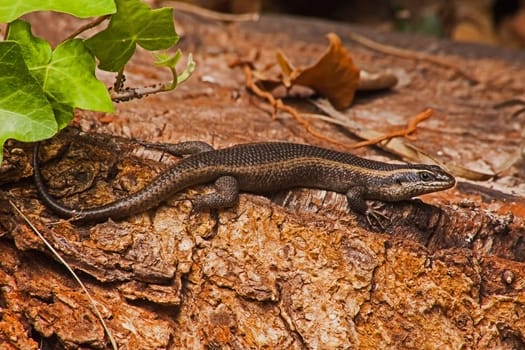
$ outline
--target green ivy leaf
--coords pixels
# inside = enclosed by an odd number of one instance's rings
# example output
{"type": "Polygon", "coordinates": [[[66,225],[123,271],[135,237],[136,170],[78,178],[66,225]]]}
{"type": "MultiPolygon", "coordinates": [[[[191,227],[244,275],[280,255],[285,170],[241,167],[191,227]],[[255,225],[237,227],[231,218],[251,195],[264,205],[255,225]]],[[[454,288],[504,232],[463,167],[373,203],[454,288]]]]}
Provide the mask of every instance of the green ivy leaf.
{"type": "Polygon", "coordinates": [[[187,59],[187,63],[185,68],[184,71],[177,76],[177,85],[181,84],[189,78],[195,70],[196,64],[191,54],[189,54],[187,59]]]}
{"type": "Polygon", "coordinates": [[[179,48],[173,55],[170,55],[166,53],[160,53],[156,55],[155,56],[155,65],[162,67],[175,68],[178,62],[182,56],[182,52],[179,48]]]}
{"type": "Polygon", "coordinates": [[[22,51],[17,43],[10,41],[0,42],[0,163],[2,159],[4,142],[10,138],[28,142],[44,139],[53,136],[58,129],[54,114],[51,106],[39,84],[30,73],[24,61],[22,51]]]}
{"type": "Polygon", "coordinates": [[[170,69],[172,73],[173,77],[173,81],[168,85],[164,85],[164,91],[172,90],[189,78],[195,69],[196,63],[194,62],[191,54],[188,55],[187,62],[186,66],[183,72],[179,74],[176,69],[176,66],[182,57],[182,53],[179,48],[173,55],[169,55],[165,53],[162,53],[155,55],[155,64],[160,67],[166,67],[170,69]]]}
{"type": "Polygon", "coordinates": [[[0,22],[5,23],[11,22],[26,13],[37,11],[54,11],[67,13],[82,18],[105,15],[115,13],[116,9],[113,0],[76,0],[72,1],[62,0],[0,0],[0,22]]]}
{"type": "Polygon", "coordinates": [[[66,104],[60,103],[55,100],[48,95],[47,97],[52,107],[59,130],[60,130],[67,126],[70,122],[74,116],[74,108],[66,104]]]}
{"type": "Polygon", "coordinates": [[[59,103],[68,105],[72,107],[105,112],[113,112],[114,110],[109,94],[104,84],[96,78],[94,73],[96,64],[94,58],[84,44],[82,40],[78,39],[74,39],[63,42],[53,52],[51,60],[47,65],[34,68],[32,71],[35,77],[41,82],[45,92],[52,97],[59,103]]]}
{"type": "Polygon", "coordinates": [[[158,50],[167,49],[176,44],[179,38],[175,31],[172,14],[173,8],[164,8],[153,10],[139,0],[116,0],[117,9],[117,13],[111,17],[111,21],[107,28],[86,41],[86,45],[92,50],[99,60],[99,68],[108,71],[117,72],[123,69],[125,65],[135,52],[137,44],[148,50],[158,50]]]}
{"type": "Polygon", "coordinates": [[[57,114],[57,121],[60,127],[65,126],[71,119],[73,115],[73,108],[79,108],[107,112],[114,111],[109,93],[103,83],[96,79],[95,73],[95,60],[81,39],[74,39],[63,42],[52,51],[50,45],[45,41],[32,35],[29,23],[19,20],[12,23],[9,31],[8,40],[16,41],[21,47],[23,56],[31,74],[40,84],[57,114]]]}
{"type": "Polygon", "coordinates": [[[46,65],[51,60],[52,52],[51,46],[47,41],[32,35],[30,23],[22,20],[16,20],[10,24],[10,28],[8,33],[7,40],[11,40],[17,42],[20,46],[26,65],[31,68],[46,65]]]}

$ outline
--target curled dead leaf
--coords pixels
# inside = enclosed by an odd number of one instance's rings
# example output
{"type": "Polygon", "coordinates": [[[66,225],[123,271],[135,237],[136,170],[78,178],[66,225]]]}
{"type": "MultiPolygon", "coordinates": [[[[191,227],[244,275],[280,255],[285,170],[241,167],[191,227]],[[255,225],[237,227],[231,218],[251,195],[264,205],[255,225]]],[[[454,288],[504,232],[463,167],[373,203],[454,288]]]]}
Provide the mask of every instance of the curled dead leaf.
{"type": "Polygon", "coordinates": [[[397,84],[398,80],[396,76],[392,73],[388,72],[369,72],[362,69],[360,72],[360,77],[359,84],[357,89],[360,91],[373,91],[393,88],[397,84]]]}
{"type": "Polygon", "coordinates": [[[353,101],[356,90],[366,91],[387,89],[391,88],[397,84],[397,77],[391,73],[387,72],[370,73],[360,69],[355,65],[349,52],[343,45],[340,38],[334,33],[328,33],[327,37],[329,41],[329,46],[325,53],[312,65],[307,67],[296,68],[281,50],[277,52],[276,59],[281,71],[280,77],[269,77],[260,72],[252,72],[258,83],[268,91],[284,86],[287,90],[297,85],[306,87],[327,98],[335,108],[341,110],[349,107],[353,101]]]}
{"type": "Polygon", "coordinates": [[[312,66],[302,69],[295,70],[291,75],[291,83],[310,87],[317,92],[329,99],[333,106],[338,109],[343,109],[349,107],[352,102],[359,83],[359,70],[354,64],[350,54],[342,44],[341,39],[334,33],[327,34],[330,44],[328,49],[322,57],[312,66]]]}

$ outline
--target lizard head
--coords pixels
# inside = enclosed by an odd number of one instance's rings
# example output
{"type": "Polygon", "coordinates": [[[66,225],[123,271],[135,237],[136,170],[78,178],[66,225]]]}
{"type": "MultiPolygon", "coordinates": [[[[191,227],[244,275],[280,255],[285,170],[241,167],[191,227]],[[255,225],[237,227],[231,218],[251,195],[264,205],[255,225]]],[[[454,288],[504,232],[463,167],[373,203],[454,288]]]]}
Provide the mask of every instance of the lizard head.
{"type": "Polygon", "coordinates": [[[437,165],[415,165],[413,164],[407,167],[402,167],[390,172],[383,183],[381,191],[383,196],[382,200],[389,201],[396,201],[409,199],[413,197],[428,193],[444,190],[453,187],[456,181],[453,176],[437,165]]]}

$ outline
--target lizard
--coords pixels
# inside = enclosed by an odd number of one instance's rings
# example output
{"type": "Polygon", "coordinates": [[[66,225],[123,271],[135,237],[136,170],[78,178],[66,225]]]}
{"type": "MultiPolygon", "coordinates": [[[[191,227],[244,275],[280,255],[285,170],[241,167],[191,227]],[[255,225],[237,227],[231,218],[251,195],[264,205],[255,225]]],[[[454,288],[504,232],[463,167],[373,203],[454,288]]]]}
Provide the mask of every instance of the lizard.
{"type": "Polygon", "coordinates": [[[81,221],[102,221],[110,218],[118,220],[147,210],[157,206],[175,194],[189,187],[214,182],[215,192],[199,197],[193,201],[193,210],[198,211],[205,208],[216,209],[235,206],[240,191],[262,194],[298,187],[314,188],[338,192],[346,195],[349,207],[352,211],[366,215],[370,223],[370,217],[377,218],[375,209],[368,205],[366,200],[376,200],[386,202],[402,201],[424,194],[444,190],[454,186],[455,178],[438,165],[416,164],[393,164],[366,159],[351,154],[304,144],[281,142],[266,142],[241,144],[217,150],[207,143],[196,141],[187,141],[175,144],[141,144],[165,150],[174,155],[186,157],[160,174],[142,189],[125,197],[104,205],[82,209],[68,208],[60,203],[48,193],[39,167],[39,142],[35,146],[33,160],[34,176],[37,192],[46,206],[60,216],[81,221]]]}

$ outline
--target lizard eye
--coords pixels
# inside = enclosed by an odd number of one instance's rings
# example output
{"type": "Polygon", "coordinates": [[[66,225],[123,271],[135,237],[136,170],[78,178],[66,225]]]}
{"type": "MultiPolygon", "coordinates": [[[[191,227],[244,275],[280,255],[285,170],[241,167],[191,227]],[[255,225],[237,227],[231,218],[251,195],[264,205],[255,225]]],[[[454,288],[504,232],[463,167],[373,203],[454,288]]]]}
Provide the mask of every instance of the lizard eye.
{"type": "Polygon", "coordinates": [[[427,172],[420,172],[419,175],[420,179],[425,182],[431,181],[433,177],[431,173],[427,172]]]}

